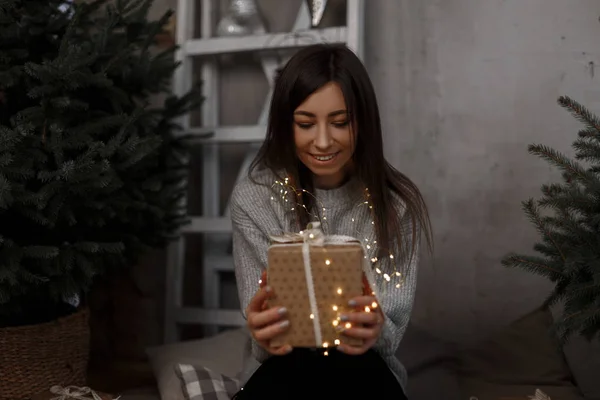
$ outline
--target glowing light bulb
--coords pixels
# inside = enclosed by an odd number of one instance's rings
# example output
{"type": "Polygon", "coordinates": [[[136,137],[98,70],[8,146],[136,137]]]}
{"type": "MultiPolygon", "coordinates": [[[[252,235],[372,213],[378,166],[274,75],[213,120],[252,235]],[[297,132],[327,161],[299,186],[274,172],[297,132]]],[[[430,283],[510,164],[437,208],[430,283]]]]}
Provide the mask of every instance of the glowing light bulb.
{"type": "Polygon", "coordinates": [[[345,326],[346,329],[348,329],[352,327],[351,323],[346,323],[345,326]]]}
{"type": "Polygon", "coordinates": [[[329,352],[328,354],[328,351],[325,351],[324,354],[324,356],[328,356],[329,352]]]}
{"type": "Polygon", "coordinates": [[[325,263],[326,265],[330,265],[331,264],[331,260],[327,259],[326,258],[325,263]]]}
{"type": "Polygon", "coordinates": [[[338,288],[337,290],[337,294],[341,295],[343,291],[342,292],[342,288],[338,288]]]}
{"type": "Polygon", "coordinates": [[[371,307],[372,308],[374,309],[378,307],[376,306],[378,306],[376,302],[372,302],[371,307]]]}
{"type": "Polygon", "coordinates": [[[390,276],[387,274],[385,274],[383,275],[385,280],[389,282],[390,280],[390,276]]]}
{"type": "Polygon", "coordinates": [[[310,315],[310,319],[314,319],[314,314],[311,313],[310,315]]]}
{"type": "Polygon", "coordinates": [[[334,343],[336,344],[334,345],[339,345],[340,344],[340,340],[339,339],[335,339],[334,343]]]}
{"type": "Polygon", "coordinates": [[[327,342],[323,342],[322,346],[323,348],[327,348],[329,347],[329,343],[327,342]]]}
{"type": "Polygon", "coordinates": [[[371,311],[371,310],[367,305],[365,308],[365,312],[367,312],[367,313],[371,311]]]}
{"type": "Polygon", "coordinates": [[[333,305],[332,309],[334,310],[332,311],[337,311],[338,310],[338,306],[337,305],[333,305]]]}
{"type": "Polygon", "coordinates": [[[339,325],[339,321],[338,320],[334,320],[332,323],[333,326],[337,327],[339,325]]]}

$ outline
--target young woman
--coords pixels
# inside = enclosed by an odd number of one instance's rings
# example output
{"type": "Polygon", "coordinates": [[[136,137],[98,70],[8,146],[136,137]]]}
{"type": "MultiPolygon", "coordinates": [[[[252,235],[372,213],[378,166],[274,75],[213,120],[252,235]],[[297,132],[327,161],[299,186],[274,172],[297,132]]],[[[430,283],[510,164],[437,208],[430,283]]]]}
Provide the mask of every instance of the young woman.
{"type": "Polygon", "coordinates": [[[252,339],[252,358],[246,361],[243,389],[236,395],[236,399],[260,400],[298,398],[383,399],[406,399],[406,372],[395,354],[410,317],[415,288],[420,235],[424,231],[430,245],[430,228],[427,210],[419,190],[407,177],[393,168],[384,158],[380,119],[375,93],[365,68],[353,52],[341,45],[315,45],[299,51],[280,72],[275,85],[266,139],[246,178],[234,188],[231,204],[235,269],[241,304],[252,339]],[[357,310],[345,317],[353,325],[342,334],[363,340],[361,346],[339,345],[325,357],[318,349],[271,347],[269,341],[289,328],[285,309],[267,309],[264,305],[273,291],[258,282],[264,281],[270,236],[305,229],[309,222],[324,217],[326,212],[326,234],[337,234],[363,238],[369,249],[376,278],[375,296],[369,291],[351,303],[357,310]],[[365,307],[376,301],[376,312],[366,312],[365,307]]]}

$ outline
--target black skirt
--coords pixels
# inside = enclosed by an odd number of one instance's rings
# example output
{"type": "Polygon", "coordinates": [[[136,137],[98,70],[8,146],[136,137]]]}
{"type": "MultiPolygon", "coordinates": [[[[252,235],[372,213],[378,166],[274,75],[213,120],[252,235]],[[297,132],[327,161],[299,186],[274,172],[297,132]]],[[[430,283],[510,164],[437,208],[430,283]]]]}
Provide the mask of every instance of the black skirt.
{"type": "Polygon", "coordinates": [[[265,361],[250,378],[242,390],[235,395],[234,400],[272,400],[296,399],[309,400],[332,399],[357,400],[384,399],[407,400],[403,390],[396,378],[382,358],[373,349],[362,355],[347,355],[330,348],[326,356],[321,349],[295,349],[285,356],[273,356],[265,361]]]}

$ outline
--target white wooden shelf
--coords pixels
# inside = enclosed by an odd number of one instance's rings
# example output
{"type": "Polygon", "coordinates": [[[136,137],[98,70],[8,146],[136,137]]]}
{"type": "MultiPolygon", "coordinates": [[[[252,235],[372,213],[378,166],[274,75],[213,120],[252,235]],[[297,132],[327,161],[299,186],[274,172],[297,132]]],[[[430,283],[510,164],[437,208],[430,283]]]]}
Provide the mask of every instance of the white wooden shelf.
{"type": "Polygon", "coordinates": [[[176,34],[179,47],[175,58],[182,64],[175,72],[173,83],[173,92],[180,96],[186,94],[195,80],[193,71],[195,62],[200,61],[202,88],[204,99],[202,106],[202,127],[192,127],[190,115],[183,116],[179,119],[183,135],[190,138],[190,145],[202,145],[202,216],[190,216],[190,223],[182,228],[182,236],[170,246],[167,274],[165,318],[165,342],[170,343],[180,340],[180,327],[187,324],[204,325],[206,335],[216,334],[219,326],[243,326],[245,321],[240,310],[221,309],[221,290],[223,274],[234,272],[233,258],[230,252],[232,227],[229,215],[229,204],[223,209],[221,202],[221,150],[226,143],[245,143],[247,151],[238,175],[237,182],[246,175],[249,167],[266,135],[269,105],[273,90],[275,73],[297,49],[319,43],[346,44],[362,58],[363,41],[364,7],[366,0],[347,0],[346,26],[310,30],[310,14],[307,2],[302,2],[293,27],[290,32],[231,37],[215,37],[214,28],[218,23],[220,4],[215,0],[177,0],[176,34]],[[241,126],[220,126],[220,63],[217,55],[253,53],[259,56],[262,69],[269,84],[269,92],[263,100],[262,110],[255,125],[241,126]],[[182,303],[186,264],[186,235],[202,233],[202,277],[198,285],[202,285],[203,308],[187,307],[182,303]],[[197,23],[200,23],[200,38],[194,37],[197,23]],[[201,15],[200,22],[195,19],[197,14],[201,15]]]}
{"type": "Polygon", "coordinates": [[[185,52],[189,56],[206,56],[247,52],[251,52],[273,50],[285,50],[303,47],[322,42],[331,43],[346,43],[347,39],[347,31],[346,27],[333,27],[321,29],[313,29],[294,32],[277,33],[232,37],[216,37],[205,39],[193,39],[186,41],[183,47],[185,52]]]}
{"type": "Polygon", "coordinates": [[[233,257],[231,254],[224,254],[220,255],[207,255],[204,260],[205,265],[209,265],[215,272],[224,273],[230,273],[234,272],[234,268],[233,257]]]}
{"type": "Polygon", "coordinates": [[[247,143],[262,142],[266,135],[267,125],[249,125],[247,126],[230,126],[208,127],[189,128],[184,132],[192,136],[189,140],[195,143],[205,144],[218,143],[247,143]]]}

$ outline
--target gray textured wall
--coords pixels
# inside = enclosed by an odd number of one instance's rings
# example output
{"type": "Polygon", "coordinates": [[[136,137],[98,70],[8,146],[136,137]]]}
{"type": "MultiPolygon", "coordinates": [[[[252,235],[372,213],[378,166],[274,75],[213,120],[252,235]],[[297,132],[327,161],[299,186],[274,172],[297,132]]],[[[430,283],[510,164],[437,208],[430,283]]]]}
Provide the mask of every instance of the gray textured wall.
{"type": "MultiPolygon", "coordinates": [[[[569,146],[578,128],[577,123],[555,103],[559,95],[568,94],[600,112],[600,93],[593,67],[600,62],[598,49],[600,2],[593,0],[368,0],[366,14],[366,63],[377,89],[385,133],[387,156],[392,163],[413,178],[422,189],[429,203],[436,239],[436,254],[422,263],[414,320],[432,332],[460,341],[477,338],[537,306],[548,292],[548,283],[521,271],[507,271],[498,261],[508,250],[528,251],[536,237],[520,209],[520,201],[538,193],[540,184],[557,177],[546,164],[526,153],[527,143],[542,142],[570,152],[569,146]]],[[[228,82],[223,85],[222,121],[229,124],[256,122],[266,87],[259,66],[251,60],[243,64],[238,61],[236,67],[223,65],[228,82]]],[[[292,23],[298,0],[258,0],[273,28],[280,31],[292,23]]],[[[235,171],[229,159],[224,177],[224,198],[235,171]]],[[[240,148],[228,150],[230,155],[241,153],[240,148]]]]}
{"type": "Polygon", "coordinates": [[[592,0],[571,1],[559,0],[402,0],[394,1],[377,0],[368,2],[366,37],[369,51],[366,60],[378,91],[386,134],[386,147],[390,161],[415,179],[424,192],[430,207],[436,241],[435,257],[422,264],[414,320],[435,332],[456,339],[472,338],[509,321],[539,304],[549,290],[547,282],[520,271],[508,271],[498,261],[508,250],[528,251],[537,236],[520,210],[520,202],[530,196],[538,196],[539,185],[557,177],[545,163],[527,154],[526,147],[531,142],[545,143],[570,153],[570,143],[576,136],[579,125],[556,104],[556,98],[564,93],[600,112],[600,87],[594,74],[594,66],[599,64],[600,2],[592,0]]]}

